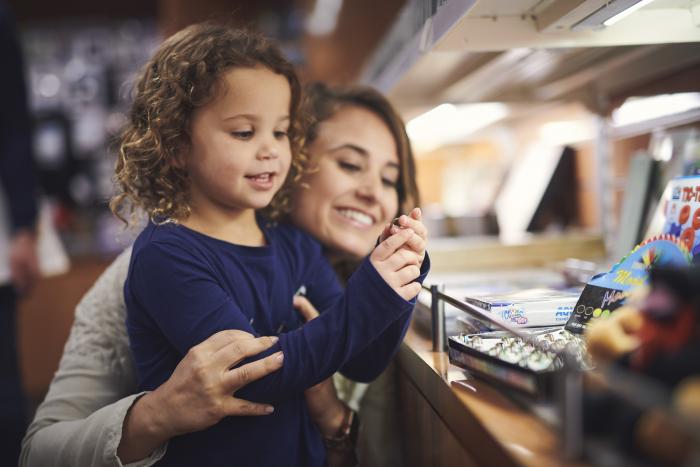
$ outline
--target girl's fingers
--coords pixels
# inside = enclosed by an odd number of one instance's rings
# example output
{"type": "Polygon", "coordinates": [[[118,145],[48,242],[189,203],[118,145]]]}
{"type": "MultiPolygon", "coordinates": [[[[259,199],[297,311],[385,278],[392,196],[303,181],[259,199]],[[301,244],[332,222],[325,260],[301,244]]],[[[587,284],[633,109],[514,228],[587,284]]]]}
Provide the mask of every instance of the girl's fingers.
{"type": "Polygon", "coordinates": [[[384,228],[378,239],[378,243],[380,243],[386,240],[392,234],[391,229],[392,225],[393,224],[389,223],[384,228]]]}
{"type": "Polygon", "coordinates": [[[261,378],[280,369],[283,363],[283,356],[282,352],[277,352],[262,359],[249,363],[228,371],[224,375],[224,388],[226,393],[233,394],[239,389],[251,382],[261,378]]]}
{"type": "Polygon", "coordinates": [[[414,233],[411,229],[404,229],[393,235],[390,236],[376,247],[371,254],[370,258],[375,261],[384,261],[388,258],[398,249],[408,241],[414,233]]]}
{"type": "Polygon", "coordinates": [[[384,262],[389,271],[395,272],[409,265],[416,265],[420,263],[420,258],[417,253],[409,249],[401,248],[392,255],[384,262]]]}
{"type": "Polygon", "coordinates": [[[418,235],[414,235],[407,241],[406,245],[412,250],[421,256],[423,255],[427,244],[426,240],[418,235]]]}
{"type": "MultiPolygon", "coordinates": [[[[405,215],[399,216],[399,223],[402,228],[409,228],[411,229],[422,238],[427,239],[427,229],[423,223],[418,219],[414,219],[413,217],[405,215]]],[[[415,210],[410,213],[413,214],[415,210]]]]}
{"type": "Polygon", "coordinates": [[[395,276],[394,277],[397,282],[397,287],[402,287],[414,281],[420,274],[420,268],[415,265],[409,265],[395,272],[395,276]]]}
{"type": "Polygon", "coordinates": [[[406,285],[394,290],[398,291],[397,292],[404,300],[409,301],[417,296],[421,290],[421,284],[417,282],[412,282],[406,285]]]}
{"type": "Polygon", "coordinates": [[[311,303],[306,297],[299,295],[293,296],[293,305],[302,316],[307,322],[319,316],[319,313],[311,303]]]}
{"type": "Polygon", "coordinates": [[[422,219],[422,212],[420,208],[419,207],[415,207],[409,214],[412,218],[418,221],[421,221],[422,219]]]}

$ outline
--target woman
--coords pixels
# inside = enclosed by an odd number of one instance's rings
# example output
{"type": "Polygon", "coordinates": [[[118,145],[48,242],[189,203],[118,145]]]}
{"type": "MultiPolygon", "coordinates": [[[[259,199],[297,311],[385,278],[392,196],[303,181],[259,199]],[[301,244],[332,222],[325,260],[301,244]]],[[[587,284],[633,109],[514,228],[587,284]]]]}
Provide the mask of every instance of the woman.
{"type": "MultiPolygon", "coordinates": [[[[257,339],[235,332],[211,337],[188,353],[167,382],[151,393],[135,394],[134,372],[129,353],[124,321],[123,286],[129,259],[127,250],[112,264],[78,306],[75,321],[59,367],[45,400],[40,406],[24,440],[20,465],[151,465],[164,455],[167,440],[177,435],[204,429],[231,415],[262,415],[271,407],[248,403],[229,396],[251,379],[278,369],[281,362],[268,358],[232,374],[226,370],[243,359],[270,346],[270,338],[257,339]],[[220,348],[228,349],[221,358],[220,348]]],[[[315,169],[293,195],[290,219],[320,239],[342,278],[347,264],[367,254],[372,248],[384,225],[400,212],[405,212],[418,203],[413,159],[402,122],[390,105],[380,94],[368,89],[331,89],[317,85],[308,89],[307,99],[313,123],[307,139],[308,152],[315,169]]],[[[314,419],[332,433],[348,434],[351,417],[345,404],[337,400],[331,384],[325,382],[307,391],[307,403],[314,419]]],[[[296,305],[307,319],[314,318],[313,305],[298,297],[296,305]]],[[[330,436],[333,446],[343,445],[343,436],[330,436]]]]}

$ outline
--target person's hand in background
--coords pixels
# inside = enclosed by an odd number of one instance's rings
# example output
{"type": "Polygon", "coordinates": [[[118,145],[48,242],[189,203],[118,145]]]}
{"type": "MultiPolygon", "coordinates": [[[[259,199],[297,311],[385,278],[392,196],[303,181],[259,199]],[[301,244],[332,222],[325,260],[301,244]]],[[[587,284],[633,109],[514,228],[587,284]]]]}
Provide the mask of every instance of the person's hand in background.
{"type": "Polygon", "coordinates": [[[12,283],[19,295],[26,295],[30,293],[40,276],[39,264],[37,255],[36,236],[34,232],[28,229],[21,229],[14,234],[11,240],[10,247],[10,270],[12,283]]]}

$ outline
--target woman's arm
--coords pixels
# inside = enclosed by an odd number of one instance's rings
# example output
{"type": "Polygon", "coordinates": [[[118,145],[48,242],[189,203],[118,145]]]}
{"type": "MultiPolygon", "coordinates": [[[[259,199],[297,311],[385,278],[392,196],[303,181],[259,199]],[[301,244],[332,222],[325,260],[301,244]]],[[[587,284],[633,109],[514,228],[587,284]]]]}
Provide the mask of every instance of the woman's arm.
{"type": "MultiPolygon", "coordinates": [[[[130,251],[126,251],[113,262],[77,306],[75,319],[58,368],[45,399],[39,407],[23,441],[20,465],[33,466],[120,465],[116,453],[121,434],[121,425],[128,410],[139,395],[132,395],[136,389],[124,323],[124,309],[121,291],[129,261],[130,251]]],[[[154,462],[163,454],[157,451],[150,463],[154,462]]],[[[150,464],[146,458],[144,465],[150,464]]]]}

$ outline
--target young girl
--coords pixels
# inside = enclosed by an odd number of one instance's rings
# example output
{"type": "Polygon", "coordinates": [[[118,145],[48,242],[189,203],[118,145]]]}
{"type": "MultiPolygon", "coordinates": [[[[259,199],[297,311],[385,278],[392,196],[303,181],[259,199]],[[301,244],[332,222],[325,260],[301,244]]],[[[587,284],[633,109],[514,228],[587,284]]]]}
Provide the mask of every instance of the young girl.
{"type": "Polygon", "coordinates": [[[299,116],[300,87],[293,69],[274,45],[257,35],[209,24],[191,26],[167,40],[146,66],[137,86],[130,123],[124,133],[116,172],[120,191],[111,204],[116,213],[143,209],[151,220],[134,244],[125,292],[128,334],[142,390],[153,389],[165,381],[188,350],[221,329],[239,329],[257,335],[279,335],[278,344],[266,353],[278,352],[286,362],[280,371],[249,385],[236,395],[250,400],[275,403],[275,414],[260,418],[228,418],[208,430],[171,439],[164,465],[230,465],[284,465],[313,466],[325,464],[323,443],[304,402],[303,391],[341,369],[353,379],[370,380],[386,366],[400,338],[392,329],[407,322],[429,262],[424,259],[425,233],[417,209],[412,217],[402,216],[402,229],[386,226],[382,241],[349,280],[344,295],[316,240],[291,225],[275,225],[255,212],[269,205],[272,216],[285,210],[287,187],[301,172],[299,116]],[[323,313],[304,327],[291,299],[303,284],[308,298],[323,313]]]}

